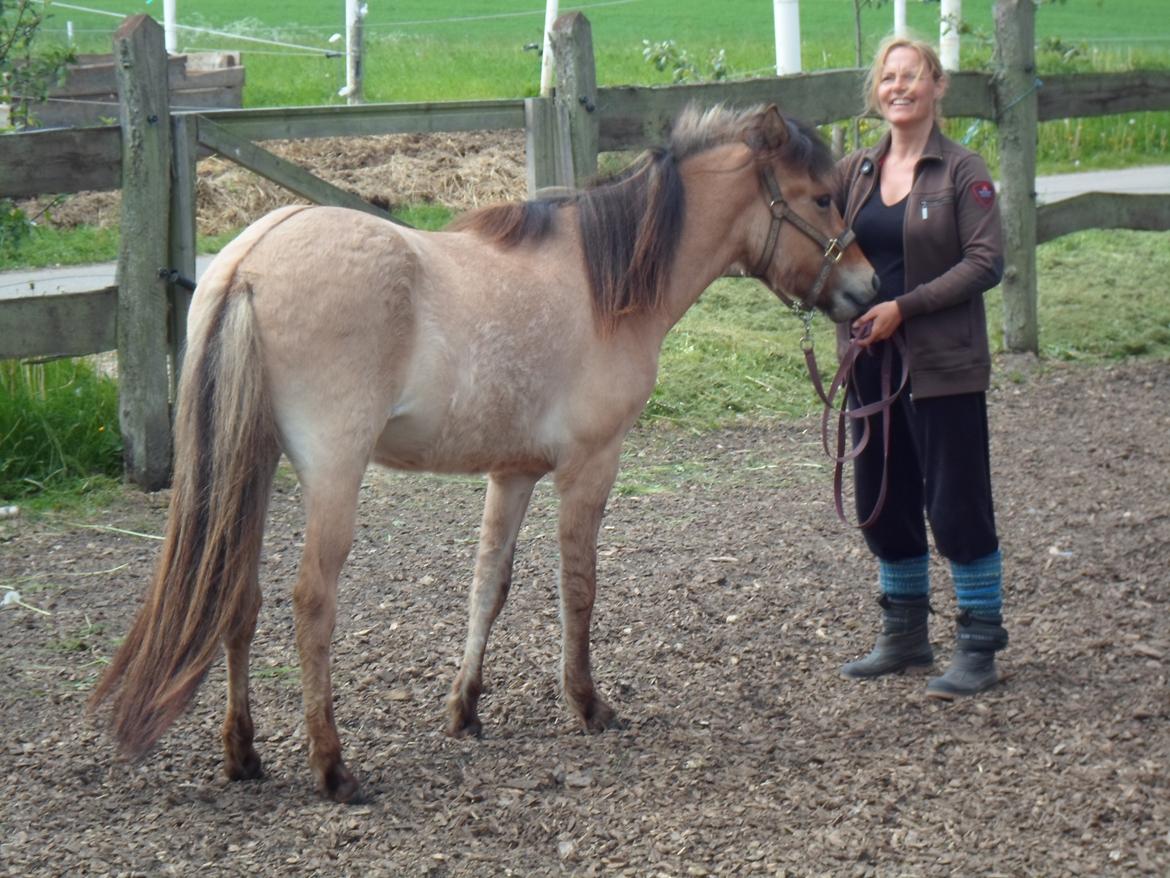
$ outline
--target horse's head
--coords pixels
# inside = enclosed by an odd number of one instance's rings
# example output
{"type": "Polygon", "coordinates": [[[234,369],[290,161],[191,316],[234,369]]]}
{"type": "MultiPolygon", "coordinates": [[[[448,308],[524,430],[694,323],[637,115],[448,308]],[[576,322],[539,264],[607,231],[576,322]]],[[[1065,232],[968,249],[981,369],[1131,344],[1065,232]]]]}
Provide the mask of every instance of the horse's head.
{"type": "Polygon", "coordinates": [[[832,155],[816,131],[783,117],[774,105],[760,112],[744,135],[754,155],[759,177],[760,190],[758,222],[753,222],[758,249],[744,271],[759,278],[784,300],[803,304],[807,309],[818,308],[838,322],[849,321],[864,312],[877,293],[878,281],[875,272],[854,241],[830,195],[828,179],[832,171],[832,155]]]}

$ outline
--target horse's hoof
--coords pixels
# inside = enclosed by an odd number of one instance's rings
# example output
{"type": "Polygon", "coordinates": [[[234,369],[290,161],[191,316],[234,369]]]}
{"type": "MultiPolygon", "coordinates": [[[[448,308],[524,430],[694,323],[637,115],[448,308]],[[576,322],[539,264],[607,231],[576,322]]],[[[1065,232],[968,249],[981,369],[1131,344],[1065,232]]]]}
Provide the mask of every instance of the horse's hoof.
{"type": "Polygon", "coordinates": [[[338,762],[326,770],[321,780],[320,787],[322,794],[333,801],[343,804],[353,804],[360,801],[360,786],[354,775],[350,772],[342,762],[338,762]]]}
{"type": "Polygon", "coordinates": [[[446,734],[450,737],[458,739],[473,738],[482,739],[482,724],[475,715],[470,718],[451,718],[446,729],[446,734]]]}
{"type": "Polygon", "coordinates": [[[250,748],[242,754],[224,759],[224,768],[227,778],[232,781],[237,781],[257,779],[263,776],[262,762],[254,749],[250,748]]]}
{"type": "Polygon", "coordinates": [[[589,707],[582,716],[582,724],[585,732],[589,734],[597,734],[609,729],[625,727],[615,712],[610,706],[600,699],[595,698],[589,707]]]}

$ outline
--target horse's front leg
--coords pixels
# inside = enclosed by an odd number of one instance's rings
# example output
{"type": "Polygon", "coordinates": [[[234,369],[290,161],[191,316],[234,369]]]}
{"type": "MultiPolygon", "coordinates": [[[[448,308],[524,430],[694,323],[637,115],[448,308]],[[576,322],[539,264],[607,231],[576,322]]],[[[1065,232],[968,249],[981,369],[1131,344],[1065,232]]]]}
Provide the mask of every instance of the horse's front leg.
{"type": "Polygon", "coordinates": [[[560,590],[560,608],[563,631],[562,652],[562,683],[566,701],[587,732],[599,732],[616,724],[616,716],[612,708],[600,698],[593,683],[590,661],[590,623],[596,592],[597,539],[605,504],[617,474],[620,441],[614,447],[595,454],[588,461],[557,471],[556,485],[560,498],[558,529],[561,553],[560,590]]]}
{"type": "Polygon", "coordinates": [[[464,654],[448,700],[448,734],[455,737],[480,736],[482,729],[477,713],[477,705],[482,689],[482,666],[491,627],[504,605],[510,588],[516,539],[538,476],[514,473],[504,474],[492,473],[489,478],[475,570],[469,601],[469,624],[464,654]]]}

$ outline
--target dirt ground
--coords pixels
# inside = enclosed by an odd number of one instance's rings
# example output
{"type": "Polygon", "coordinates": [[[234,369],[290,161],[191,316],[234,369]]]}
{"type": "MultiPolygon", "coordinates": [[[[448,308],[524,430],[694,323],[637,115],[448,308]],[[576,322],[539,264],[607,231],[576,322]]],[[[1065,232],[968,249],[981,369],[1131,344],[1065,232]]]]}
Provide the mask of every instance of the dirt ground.
{"type": "MultiPolygon", "coordinates": [[[[220,774],[218,734],[224,695],[222,664],[214,670],[192,708],[140,765],[121,762],[83,707],[103,660],[127,628],[151,570],[168,498],[131,492],[92,517],[0,518],[0,582],[24,601],[0,610],[1,875],[707,875],[1170,875],[1170,442],[1170,363],[1137,362],[1094,367],[1001,357],[990,399],[995,484],[1007,579],[1007,682],[978,699],[947,705],[925,700],[921,676],[855,683],[839,678],[838,666],[869,649],[876,624],[875,575],[859,535],[836,521],[813,419],[697,435],[640,428],[631,435],[601,534],[593,667],[600,687],[628,725],[623,729],[584,737],[570,720],[557,689],[555,496],[541,484],[522,534],[513,590],[487,652],[482,740],[451,740],[442,734],[444,702],[462,647],[483,481],[371,471],[361,497],[358,530],[341,588],[334,658],[335,705],[349,764],[364,783],[365,802],[346,808],[319,799],[308,772],[289,596],[303,525],[296,482],[283,470],[274,497],[262,571],[266,600],[253,655],[253,700],[264,779],[231,784],[220,774]]],[[[301,159],[326,174],[362,176],[391,204],[427,197],[457,206],[523,193],[522,144],[510,136],[417,142],[415,167],[393,177],[388,156],[411,151],[382,138],[349,155],[318,148],[301,159]]],[[[275,205],[264,183],[210,160],[201,181],[201,228],[213,232],[275,205]]],[[[955,607],[947,569],[936,563],[933,640],[945,661],[955,607]]],[[[95,194],[53,209],[59,219],[98,222],[114,196],[95,194]]]]}
{"type": "MultiPolygon", "coordinates": [[[[586,737],[571,722],[557,692],[555,497],[542,482],[522,534],[514,589],[489,646],[481,741],[443,736],[443,700],[460,653],[483,481],[371,472],[361,497],[360,524],[341,590],[334,673],[337,711],[350,765],[364,781],[365,803],[345,808],[318,799],[307,770],[289,597],[302,525],[295,482],[285,474],[275,495],[265,553],[266,604],[254,649],[254,707],[265,779],[231,784],[219,772],[218,730],[223,704],[222,666],[212,673],[191,710],[140,765],[122,764],[82,709],[101,660],[128,625],[148,575],[164,519],[166,496],[133,494],[90,520],[5,521],[0,532],[0,571],[35,610],[11,605],[0,613],[0,708],[5,738],[0,873],[16,875],[475,875],[498,874],[1085,875],[1170,873],[1170,598],[1166,573],[1170,556],[1170,364],[1136,363],[1094,368],[1001,359],[990,400],[997,503],[1006,562],[1010,646],[1001,659],[1010,679],[979,699],[944,706],[924,699],[921,676],[859,684],[838,678],[837,666],[868,648],[875,621],[873,570],[857,535],[836,521],[812,420],[694,436],[641,429],[632,434],[602,532],[593,660],[598,683],[629,726],[586,737]]],[[[954,605],[946,569],[937,566],[933,639],[945,657],[954,605]]]]}

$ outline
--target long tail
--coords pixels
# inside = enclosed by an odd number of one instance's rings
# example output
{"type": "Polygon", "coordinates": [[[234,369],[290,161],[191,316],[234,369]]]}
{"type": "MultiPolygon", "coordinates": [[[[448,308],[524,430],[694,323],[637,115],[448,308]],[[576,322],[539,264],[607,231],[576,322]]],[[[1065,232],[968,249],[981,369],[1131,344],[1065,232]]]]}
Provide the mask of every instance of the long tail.
{"type": "Polygon", "coordinates": [[[223,640],[243,618],[253,618],[261,600],[258,565],[271,482],[279,452],[270,404],[264,382],[249,286],[234,282],[234,264],[199,293],[219,300],[205,299],[204,319],[189,341],[176,410],[174,478],[165,540],[156,571],[139,614],[89,700],[91,710],[112,697],[111,730],[122,752],[131,758],[143,755],[185,710],[219,652],[223,640]]]}

